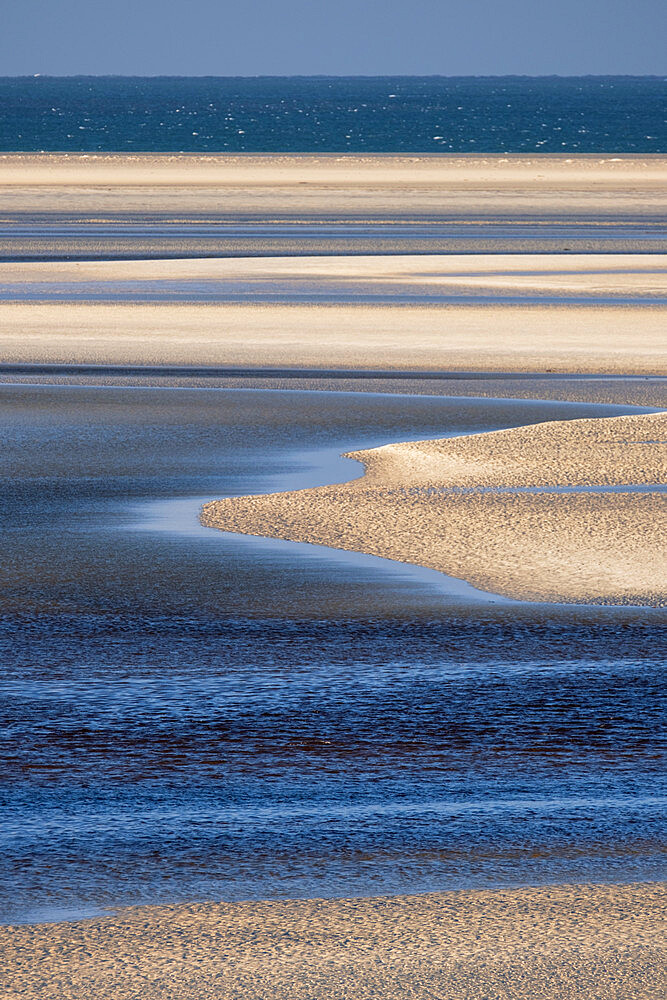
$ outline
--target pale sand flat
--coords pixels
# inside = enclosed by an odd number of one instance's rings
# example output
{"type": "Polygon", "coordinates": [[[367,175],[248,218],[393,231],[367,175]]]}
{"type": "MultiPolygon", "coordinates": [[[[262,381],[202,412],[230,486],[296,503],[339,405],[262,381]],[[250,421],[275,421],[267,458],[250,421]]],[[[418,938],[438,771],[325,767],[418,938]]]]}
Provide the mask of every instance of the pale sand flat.
{"type": "Polygon", "coordinates": [[[2,1000],[229,1000],[533,1000],[663,1000],[665,993],[665,894],[663,884],[597,886],[589,885],[464,892],[362,899],[200,904],[122,909],[111,917],[77,922],[0,928],[3,975],[2,1000]]]}
{"type": "Polygon", "coordinates": [[[194,155],[6,154],[0,157],[0,212],[123,212],[210,213],[263,218],[311,215],[374,218],[384,214],[395,218],[456,215],[480,217],[486,213],[538,217],[543,214],[653,215],[664,209],[667,158],[663,156],[450,156],[424,155],[386,156],[333,155],[198,156],[194,155]]]}
{"type": "Polygon", "coordinates": [[[0,354],[4,362],[43,362],[322,367],[431,370],[535,371],[590,373],[662,374],[667,370],[666,310],[660,307],[520,306],[413,306],[204,304],[88,303],[42,303],[0,302],[0,354]]]}
{"type": "Polygon", "coordinates": [[[89,282],[203,280],[225,283],[263,281],[316,281],[321,291],[326,293],[327,282],[345,282],[353,293],[355,284],[381,291],[384,285],[398,283],[415,291],[467,292],[560,295],[571,293],[592,296],[659,296],[667,299],[667,254],[576,254],[412,255],[392,255],[313,257],[258,257],[155,260],[12,262],[0,264],[0,282],[89,282]]]}
{"type": "Polygon", "coordinates": [[[201,523],[222,530],[320,544],[425,566],[468,581],[479,589],[521,600],[556,602],[663,606],[667,601],[667,506],[664,495],[653,493],[511,493],[502,489],[665,483],[667,414],[657,414],[554,422],[471,436],[391,445],[349,454],[365,464],[366,475],[348,483],[285,493],[223,499],[204,505],[201,523]]]}

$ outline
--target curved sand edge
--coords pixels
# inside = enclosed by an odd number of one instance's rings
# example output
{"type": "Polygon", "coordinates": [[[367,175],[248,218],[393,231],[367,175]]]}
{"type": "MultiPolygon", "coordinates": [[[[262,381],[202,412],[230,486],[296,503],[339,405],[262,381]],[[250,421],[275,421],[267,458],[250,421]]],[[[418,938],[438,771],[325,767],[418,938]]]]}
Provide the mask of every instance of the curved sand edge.
{"type": "Polygon", "coordinates": [[[365,476],[343,484],[275,494],[229,498],[205,504],[201,514],[202,524],[222,530],[324,545],[421,565],[466,580],[478,588],[521,600],[557,602],[663,606],[667,603],[667,573],[663,542],[667,534],[667,506],[663,495],[648,492],[582,493],[510,492],[506,490],[554,487],[649,485],[664,482],[667,413],[553,422],[470,436],[394,444],[348,454],[365,465],[365,476]]]}
{"type": "Polygon", "coordinates": [[[3,998],[33,1000],[49,996],[66,1000],[152,998],[238,1000],[326,1000],[398,1000],[404,998],[451,1000],[525,1000],[539,996],[577,1000],[647,1000],[665,995],[665,888],[663,883],[624,885],[570,885],[358,899],[193,904],[126,908],[109,917],[74,922],[0,928],[0,943],[5,969],[3,998]]]}

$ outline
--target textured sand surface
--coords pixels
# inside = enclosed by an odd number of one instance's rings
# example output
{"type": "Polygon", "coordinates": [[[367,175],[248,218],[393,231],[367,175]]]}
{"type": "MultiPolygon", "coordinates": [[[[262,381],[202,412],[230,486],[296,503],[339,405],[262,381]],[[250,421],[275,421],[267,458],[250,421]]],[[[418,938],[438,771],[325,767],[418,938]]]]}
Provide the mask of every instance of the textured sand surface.
{"type": "Polygon", "coordinates": [[[615,604],[664,605],[667,601],[667,507],[664,494],[632,492],[511,492],[528,488],[664,484],[666,467],[667,414],[656,414],[588,420],[562,421],[456,438],[396,444],[349,454],[367,467],[365,476],[347,483],[287,493],[223,499],[203,507],[202,523],[225,530],[326,545],[421,565],[464,579],[480,589],[523,600],[615,604]]]}
{"type": "Polygon", "coordinates": [[[0,354],[5,362],[76,362],[80,363],[252,365],[400,369],[596,372],[652,374],[666,372],[665,309],[657,307],[469,306],[364,306],[219,304],[49,303],[0,302],[0,354]]]}
{"type": "Polygon", "coordinates": [[[617,886],[565,886],[497,891],[450,892],[429,895],[363,899],[203,904],[123,909],[111,917],[70,923],[0,928],[3,1000],[155,1000],[274,1000],[404,1000],[536,1000],[662,1000],[665,994],[665,892],[661,884],[617,886]]]}
{"type": "Polygon", "coordinates": [[[514,214],[595,213],[612,217],[630,213],[650,216],[664,207],[664,184],[667,173],[667,158],[660,156],[441,156],[425,155],[385,156],[283,156],[109,155],[9,154],[0,156],[0,212],[123,212],[210,213],[263,218],[313,216],[416,218],[422,215],[514,214]]]}

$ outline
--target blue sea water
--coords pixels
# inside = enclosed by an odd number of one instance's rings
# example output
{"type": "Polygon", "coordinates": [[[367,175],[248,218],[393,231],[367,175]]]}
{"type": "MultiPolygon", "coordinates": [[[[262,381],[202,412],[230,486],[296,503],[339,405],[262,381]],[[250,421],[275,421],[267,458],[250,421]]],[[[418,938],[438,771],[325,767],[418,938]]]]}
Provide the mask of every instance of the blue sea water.
{"type": "Polygon", "coordinates": [[[242,152],[513,153],[666,153],[667,133],[665,119],[666,80],[658,77],[287,77],[281,78],[141,77],[0,77],[0,151],[242,152]]]}

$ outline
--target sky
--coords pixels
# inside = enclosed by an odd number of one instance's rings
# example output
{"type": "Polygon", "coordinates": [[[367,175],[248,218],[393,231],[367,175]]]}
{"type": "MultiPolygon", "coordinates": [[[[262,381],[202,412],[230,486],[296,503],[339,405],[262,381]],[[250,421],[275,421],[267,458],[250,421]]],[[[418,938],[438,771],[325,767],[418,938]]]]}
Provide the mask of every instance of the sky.
{"type": "Polygon", "coordinates": [[[667,3],[663,0],[317,0],[97,0],[0,0],[0,76],[43,74],[58,75],[86,74],[222,76],[291,75],[500,75],[667,74],[667,3]]]}

